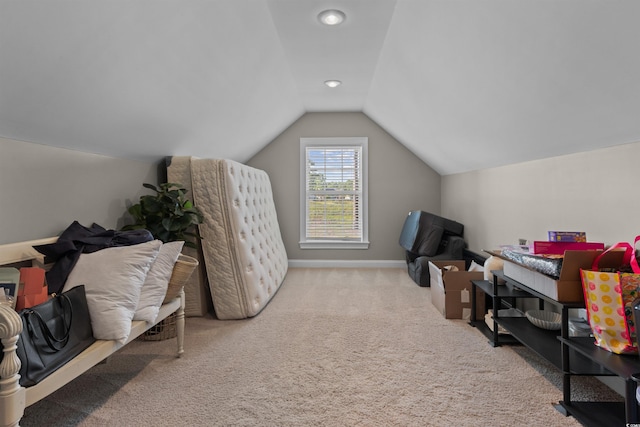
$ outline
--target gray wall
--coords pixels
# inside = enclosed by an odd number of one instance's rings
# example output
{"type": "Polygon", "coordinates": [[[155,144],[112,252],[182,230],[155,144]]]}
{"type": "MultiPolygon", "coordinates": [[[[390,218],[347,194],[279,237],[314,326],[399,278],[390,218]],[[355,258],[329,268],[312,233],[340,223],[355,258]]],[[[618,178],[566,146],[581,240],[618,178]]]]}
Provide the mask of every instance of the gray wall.
{"type": "Polygon", "coordinates": [[[123,217],[129,204],[138,201],[140,195],[148,191],[141,186],[143,182],[155,183],[157,179],[157,165],[107,157],[0,138],[0,244],[43,238],[58,235],[74,220],[88,226],[95,222],[108,229],[123,226],[123,217]]]}
{"type": "Polygon", "coordinates": [[[366,116],[361,113],[309,113],[304,115],[249,161],[248,165],[264,170],[269,174],[274,194],[274,199],[285,246],[290,260],[404,260],[404,254],[398,244],[399,235],[406,216],[410,210],[420,209],[440,213],[440,176],[366,116]],[[301,250],[298,245],[300,224],[299,151],[300,137],[361,137],[369,137],[369,238],[371,243],[368,250],[301,250]]]}
{"type": "Polygon", "coordinates": [[[637,196],[640,177],[638,162],[640,158],[640,142],[600,150],[580,153],[479,171],[442,177],[442,213],[465,224],[465,237],[470,248],[477,251],[484,249],[495,249],[504,244],[516,244],[519,238],[530,240],[546,240],[548,230],[575,231],[586,231],[588,240],[611,244],[621,241],[632,241],[640,231],[640,200],[637,196]]]}
{"type": "MultiPolygon", "coordinates": [[[[290,259],[400,260],[404,257],[396,241],[406,214],[411,209],[422,209],[440,213],[465,224],[465,237],[471,249],[479,251],[517,242],[518,238],[545,240],[547,230],[584,230],[590,240],[610,243],[633,240],[640,230],[640,200],[635,195],[640,178],[640,170],[636,163],[640,156],[640,142],[611,148],[467,173],[440,177],[368,118],[361,113],[313,113],[305,115],[249,161],[250,165],[266,170],[270,175],[283,236],[290,259]],[[298,248],[299,218],[299,138],[305,136],[369,136],[370,202],[370,250],[302,251],[298,248]]],[[[90,154],[0,138],[0,244],[47,237],[59,234],[73,219],[87,225],[96,222],[108,228],[119,228],[123,223],[126,207],[146,191],[142,189],[142,182],[157,182],[157,165],[90,154]]]]}

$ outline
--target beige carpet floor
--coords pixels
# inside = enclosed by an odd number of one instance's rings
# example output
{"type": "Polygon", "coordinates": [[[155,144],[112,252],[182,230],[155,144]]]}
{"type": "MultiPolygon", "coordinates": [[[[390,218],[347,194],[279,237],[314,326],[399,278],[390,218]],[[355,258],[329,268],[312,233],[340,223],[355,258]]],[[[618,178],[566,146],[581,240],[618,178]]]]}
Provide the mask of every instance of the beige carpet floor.
{"type": "MultiPolygon", "coordinates": [[[[578,422],[557,412],[553,405],[562,399],[560,372],[521,346],[491,347],[484,336],[462,320],[445,320],[431,304],[429,288],[419,288],[402,269],[290,269],[282,287],[264,310],[255,319],[220,321],[210,317],[187,319],[185,353],[181,359],[175,358],[175,341],[135,341],[113,356],[107,364],[99,365],[48,398],[26,409],[23,426],[454,426],[577,426],[578,422]]],[[[574,388],[579,398],[620,400],[619,396],[593,378],[574,378],[574,388]]]]}

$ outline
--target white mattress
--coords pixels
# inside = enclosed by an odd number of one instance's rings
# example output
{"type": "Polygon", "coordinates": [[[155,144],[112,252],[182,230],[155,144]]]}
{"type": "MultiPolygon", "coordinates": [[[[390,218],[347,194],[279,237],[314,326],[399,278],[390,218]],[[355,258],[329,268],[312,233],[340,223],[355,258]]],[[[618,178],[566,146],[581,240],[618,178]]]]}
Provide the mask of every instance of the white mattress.
{"type": "MultiPolygon", "coordinates": [[[[185,247],[181,253],[196,258],[199,262],[199,266],[186,283],[184,288],[185,294],[185,316],[191,317],[198,316],[203,316],[212,309],[212,304],[206,278],[203,253],[200,247],[197,249],[185,247]]],[[[178,183],[188,190],[187,197],[191,199],[193,198],[191,179],[191,157],[185,156],[175,157],[169,158],[170,162],[167,166],[167,182],[178,183]]]]}
{"type": "Polygon", "coordinates": [[[205,219],[203,224],[199,226],[207,275],[215,312],[219,319],[240,319],[255,316],[266,306],[282,284],[288,268],[288,259],[280,231],[269,178],[266,172],[230,160],[191,158],[191,180],[194,202],[202,211],[205,219]]]}

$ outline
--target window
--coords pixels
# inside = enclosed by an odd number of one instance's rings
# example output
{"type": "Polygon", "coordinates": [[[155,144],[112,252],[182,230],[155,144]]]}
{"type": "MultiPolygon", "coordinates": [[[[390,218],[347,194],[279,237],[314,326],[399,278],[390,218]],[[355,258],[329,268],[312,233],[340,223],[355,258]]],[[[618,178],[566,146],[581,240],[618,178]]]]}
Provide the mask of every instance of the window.
{"type": "Polygon", "coordinates": [[[368,139],[364,136],[350,138],[301,138],[300,158],[301,162],[301,209],[300,248],[305,249],[367,249],[369,245],[367,223],[367,149],[368,139]]]}

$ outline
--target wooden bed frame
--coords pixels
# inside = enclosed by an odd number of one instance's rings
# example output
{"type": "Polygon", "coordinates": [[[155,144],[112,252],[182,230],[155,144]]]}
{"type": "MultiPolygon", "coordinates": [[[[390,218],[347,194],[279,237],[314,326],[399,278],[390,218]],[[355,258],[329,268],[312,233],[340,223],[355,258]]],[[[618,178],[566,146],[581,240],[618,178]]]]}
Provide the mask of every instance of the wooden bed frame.
{"type": "MultiPolygon", "coordinates": [[[[75,358],[36,385],[26,388],[19,385],[19,371],[21,363],[16,353],[16,346],[22,327],[22,321],[16,311],[5,305],[0,305],[0,342],[4,356],[0,365],[0,426],[18,426],[26,408],[44,398],[65,385],[108,357],[152,327],[144,321],[133,321],[130,336],[124,344],[108,340],[98,340],[75,358]]],[[[33,249],[34,245],[53,243],[58,239],[54,237],[5,245],[0,245],[0,266],[9,265],[27,262],[35,266],[44,266],[43,256],[33,249]]],[[[160,322],[175,312],[177,332],[177,356],[180,357],[183,353],[185,319],[184,314],[185,299],[183,289],[177,297],[162,306],[156,322],[160,322]]]]}

